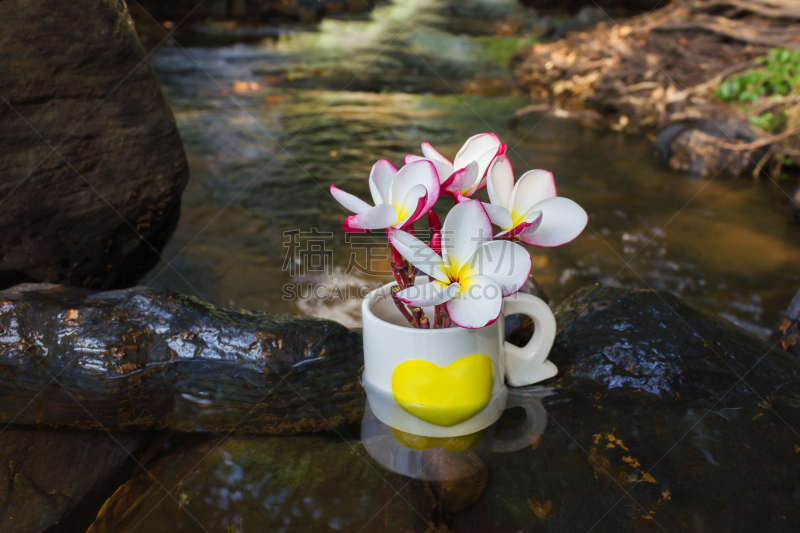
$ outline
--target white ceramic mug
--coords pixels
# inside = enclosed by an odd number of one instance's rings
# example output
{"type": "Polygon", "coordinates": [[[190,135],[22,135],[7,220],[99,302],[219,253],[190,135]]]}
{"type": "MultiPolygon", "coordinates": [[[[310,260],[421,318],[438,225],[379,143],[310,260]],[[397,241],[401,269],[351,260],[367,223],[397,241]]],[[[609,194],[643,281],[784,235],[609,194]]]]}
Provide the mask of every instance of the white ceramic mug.
{"type": "MultiPolygon", "coordinates": [[[[365,362],[363,384],[369,394],[388,400],[372,406],[376,416],[387,425],[421,436],[445,437],[469,434],[483,429],[496,421],[506,407],[507,392],[505,382],[512,386],[529,385],[557,375],[557,367],[546,359],[555,339],[556,321],[549,307],[540,299],[526,293],[518,293],[504,300],[503,315],[522,314],[532,317],[535,327],[533,337],[522,349],[506,342],[503,318],[483,328],[469,329],[457,327],[421,330],[410,327],[397,309],[391,297],[392,282],[370,293],[362,303],[363,339],[365,362]],[[421,391],[448,403],[441,408],[428,401],[419,401],[407,395],[420,393],[420,387],[429,389],[421,391]],[[487,377],[476,381],[474,376],[483,374],[487,377]],[[407,393],[409,381],[412,392],[407,393]]],[[[432,317],[433,309],[424,308],[425,314],[432,317]]]]}

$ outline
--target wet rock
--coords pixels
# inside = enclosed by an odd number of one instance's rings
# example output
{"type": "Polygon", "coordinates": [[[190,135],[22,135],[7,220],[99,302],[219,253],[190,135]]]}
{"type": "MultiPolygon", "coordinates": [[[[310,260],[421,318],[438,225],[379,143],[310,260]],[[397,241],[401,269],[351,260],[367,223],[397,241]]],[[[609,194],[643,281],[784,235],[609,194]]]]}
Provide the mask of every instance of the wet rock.
{"type": "Polygon", "coordinates": [[[332,321],[297,316],[221,308],[175,293],[141,287],[100,293],[47,285],[22,285],[0,293],[0,421],[27,425],[119,429],[173,429],[181,431],[276,433],[295,433],[319,431],[360,420],[364,395],[357,381],[363,361],[360,335],[332,321]]]}
{"type": "Polygon", "coordinates": [[[705,177],[712,177],[720,172],[733,176],[742,176],[749,175],[763,155],[765,148],[747,151],[733,150],[724,147],[723,143],[750,142],[757,138],[755,133],[745,122],[738,122],[718,124],[710,121],[704,121],[697,123],[692,123],[668,126],[656,138],[655,145],[659,154],[673,170],[693,173],[705,177]]]}
{"type": "Polygon", "coordinates": [[[334,14],[339,13],[345,11],[347,7],[345,0],[321,0],[321,5],[327,14],[334,14]]]}
{"type": "Polygon", "coordinates": [[[258,23],[290,20],[306,22],[320,20],[324,15],[340,13],[344,11],[363,11],[372,9],[372,3],[365,0],[206,0],[199,4],[192,0],[142,0],[129,7],[139,31],[146,39],[145,45],[153,46],[159,43],[166,35],[163,22],[173,23],[185,21],[177,30],[174,36],[181,42],[190,36],[187,32],[193,24],[230,20],[243,22],[251,26],[258,23]]]}
{"type": "Polygon", "coordinates": [[[768,341],[770,345],[779,344],[781,348],[794,355],[800,357],[800,291],[798,291],[792,300],[770,335],[768,341]]]}
{"type": "Polygon", "coordinates": [[[722,318],[664,291],[629,291],[614,289],[587,288],[574,294],[557,309],[557,317],[561,330],[550,358],[559,367],[560,375],[589,379],[609,388],[647,392],[666,400],[685,402],[739,395],[743,389],[735,388],[741,375],[747,373],[747,382],[766,395],[798,374],[796,364],[783,353],[773,353],[761,338],[744,330],[722,318]]]}
{"type": "Polygon", "coordinates": [[[211,440],[179,455],[163,459],[152,471],[159,483],[143,474],[122,487],[104,505],[89,533],[123,533],[138,523],[137,530],[158,532],[291,531],[426,531],[432,512],[432,502],[419,481],[411,481],[387,472],[378,467],[358,442],[332,435],[292,437],[234,437],[211,440]],[[162,486],[171,492],[168,496],[162,486]]]}
{"type": "MultiPolygon", "coordinates": [[[[103,432],[67,431],[58,432],[11,426],[0,431],[0,457],[4,458],[0,471],[0,499],[2,510],[0,514],[0,531],[7,533],[31,533],[44,531],[61,522],[95,489],[105,484],[127,462],[132,462],[130,455],[134,453],[142,442],[141,436],[134,434],[118,434],[111,436],[103,432]]],[[[98,496],[108,497],[114,489],[110,488],[107,493],[98,496]]]]}
{"type": "Polygon", "coordinates": [[[0,201],[0,289],[25,280],[56,282],[92,288],[116,288],[132,285],[159,261],[159,252],[171,235],[180,215],[180,197],[188,178],[188,167],[176,125],[122,0],[81,0],[77,2],[7,0],[0,3],[0,72],[0,129],[0,201]]]}
{"type": "Polygon", "coordinates": [[[322,12],[319,0],[296,0],[294,8],[295,16],[301,21],[313,21],[318,19],[322,12]]]}
{"type": "Polygon", "coordinates": [[[555,389],[544,401],[549,423],[539,442],[519,452],[489,455],[485,460],[490,474],[484,495],[473,505],[449,518],[451,528],[485,531],[595,531],[636,532],[665,531],[794,531],[800,516],[796,496],[800,491],[800,469],[796,458],[800,443],[794,428],[800,427],[798,365],[793,359],[731,323],[664,292],[590,289],[575,294],[557,310],[560,331],[551,356],[561,373],[547,384],[555,389]]]}
{"type": "Polygon", "coordinates": [[[601,22],[608,22],[608,16],[604,10],[594,5],[585,5],[570,19],[563,23],[556,26],[553,32],[553,39],[560,39],[565,36],[568,32],[579,32],[590,28],[601,22]]]}

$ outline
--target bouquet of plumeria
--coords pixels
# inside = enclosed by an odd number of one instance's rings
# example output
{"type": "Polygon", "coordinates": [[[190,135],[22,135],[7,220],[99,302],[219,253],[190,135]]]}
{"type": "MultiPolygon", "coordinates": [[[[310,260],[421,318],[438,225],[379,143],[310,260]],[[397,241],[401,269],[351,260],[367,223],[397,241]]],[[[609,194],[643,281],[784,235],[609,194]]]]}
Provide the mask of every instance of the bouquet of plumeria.
{"type": "Polygon", "coordinates": [[[551,248],[569,242],[579,235],[589,220],[585,211],[572,200],[558,197],[552,173],[542,170],[527,171],[516,183],[505,145],[491,132],[470,137],[451,162],[426,142],[421,144],[423,156],[407,155],[404,166],[399,170],[387,160],[379,160],[371,169],[369,184],[374,206],[331,185],[331,193],[338,202],[355,214],[347,218],[342,227],[345,232],[385,230],[391,250],[391,264],[396,284],[392,289],[392,297],[398,309],[412,327],[424,329],[449,327],[453,324],[466,328],[481,328],[498,320],[502,309],[502,299],[516,293],[528,279],[531,267],[531,256],[518,242],[551,248]],[[452,196],[456,203],[442,223],[432,209],[442,194],[452,196]],[[414,223],[426,216],[430,232],[428,244],[416,237],[414,223]],[[489,204],[470,198],[484,186],[488,189],[489,204]],[[493,235],[492,224],[501,230],[493,235]],[[427,308],[432,317],[426,316],[422,308],[427,308]]]}

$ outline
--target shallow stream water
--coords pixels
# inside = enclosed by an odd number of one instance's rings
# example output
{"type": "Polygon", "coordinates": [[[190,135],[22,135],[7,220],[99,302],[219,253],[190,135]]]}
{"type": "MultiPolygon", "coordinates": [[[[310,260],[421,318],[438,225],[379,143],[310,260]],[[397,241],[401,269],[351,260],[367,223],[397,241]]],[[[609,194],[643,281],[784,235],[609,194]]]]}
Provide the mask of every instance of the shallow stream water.
{"type": "MultiPolygon", "coordinates": [[[[560,119],[532,115],[511,129],[509,121],[516,109],[531,102],[514,89],[508,59],[531,41],[526,37],[536,20],[513,0],[411,0],[380,5],[372,12],[327,19],[317,25],[282,28],[275,37],[252,43],[209,47],[163,46],[150,57],[177,119],[190,162],[192,177],[184,195],[182,220],[160,263],[143,283],[193,294],[216,304],[332,318],[352,327],[359,324],[359,304],[365,289],[391,280],[381,236],[347,238],[339,229],[347,213],[329,196],[330,183],[368,200],[367,176],[374,161],[384,157],[399,166],[405,153],[419,153],[419,142],[427,140],[451,158],[469,135],[493,130],[507,143],[517,176],[532,167],[554,171],[559,194],[575,200],[589,212],[590,224],[578,240],[556,249],[533,249],[533,273],[556,304],[582,285],[597,284],[670,290],[764,336],[800,285],[800,229],[786,226],[780,194],[758,183],[716,177],[711,181],[666,171],[652,155],[650,139],[588,130],[560,119]]],[[[439,202],[442,215],[451,205],[447,198],[439,202]]]]}

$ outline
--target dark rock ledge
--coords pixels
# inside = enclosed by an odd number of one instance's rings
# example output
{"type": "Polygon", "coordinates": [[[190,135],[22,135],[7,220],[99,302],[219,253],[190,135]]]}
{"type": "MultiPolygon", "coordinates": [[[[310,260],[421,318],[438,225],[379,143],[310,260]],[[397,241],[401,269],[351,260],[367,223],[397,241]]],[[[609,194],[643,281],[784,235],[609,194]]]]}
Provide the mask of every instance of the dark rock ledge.
{"type": "MultiPolygon", "coordinates": [[[[109,444],[106,433],[9,427],[0,436],[0,450],[10,466],[5,478],[25,481],[7,485],[2,530],[33,531],[75,523],[86,524],[98,516],[90,531],[201,531],[198,522],[213,532],[258,524],[258,530],[323,530],[332,524],[345,530],[383,531],[432,530],[463,531],[666,531],[794,532],[800,517],[800,470],[797,459],[800,448],[800,371],[796,357],[669,293],[590,288],[577,292],[556,310],[560,330],[550,357],[561,369],[543,402],[549,419],[544,433],[534,444],[514,453],[463,454],[489,474],[481,496],[466,508],[455,513],[444,497],[459,499],[459,493],[443,495],[434,487],[387,473],[367,453],[350,423],[361,420],[363,400],[357,380],[361,363],[360,335],[329,321],[216,308],[179,294],[142,288],[101,293],[30,284],[0,293],[0,420],[7,421],[29,402],[14,424],[91,427],[99,421],[111,428],[171,428],[186,431],[273,433],[298,433],[328,429],[320,414],[337,426],[337,434],[211,437],[164,432],[157,438],[170,441],[153,461],[137,454],[150,472],[100,491],[127,453],[109,444]],[[91,417],[55,382],[36,396],[50,381],[49,370],[85,405],[91,417]],[[46,487],[41,474],[13,477],[38,465],[54,472],[46,487]],[[20,506],[38,486],[54,496],[20,506]],[[54,447],[65,451],[58,459],[61,470],[45,461],[54,447]],[[85,461],[83,447],[104,466],[85,461]],[[397,489],[410,506],[394,496],[397,489]]],[[[499,422],[511,429],[522,420],[513,408],[499,422]]],[[[532,332],[525,323],[509,334],[518,343],[532,332]]]]}
{"type": "MultiPolygon", "coordinates": [[[[338,435],[236,436],[182,447],[150,468],[159,483],[140,475],[121,487],[105,504],[90,532],[123,532],[135,525],[143,531],[200,532],[199,522],[211,531],[250,530],[322,531],[334,526],[346,531],[397,531],[654,532],[662,531],[795,532],[800,518],[800,470],[798,466],[800,415],[800,382],[796,359],[728,322],[665,292],[587,289],[575,294],[556,311],[561,328],[551,356],[562,372],[546,384],[554,390],[543,400],[549,421],[543,435],[532,445],[513,453],[463,453],[463,458],[484,465],[489,479],[478,501],[455,513],[435,487],[387,473],[369,455],[352,428],[341,428],[338,435]],[[175,498],[166,497],[160,486],[169,487],[175,498]]],[[[519,412],[512,409],[499,422],[511,428],[520,421],[519,412]]],[[[511,333],[518,342],[530,333],[528,326],[511,333]]]]}
{"type": "Polygon", "coordinates": [[[360,420],[363,410],[363,394],[358,382],[362,360],[360,335],[334,322],[311,318],[218,308],[181,294],[141,287],[98,293],[58,286],[25,284],[0,292],[0,423],[117,430],[146,429],[169,429],[185,431],[279,434],[321,431],[360,420]]]}

